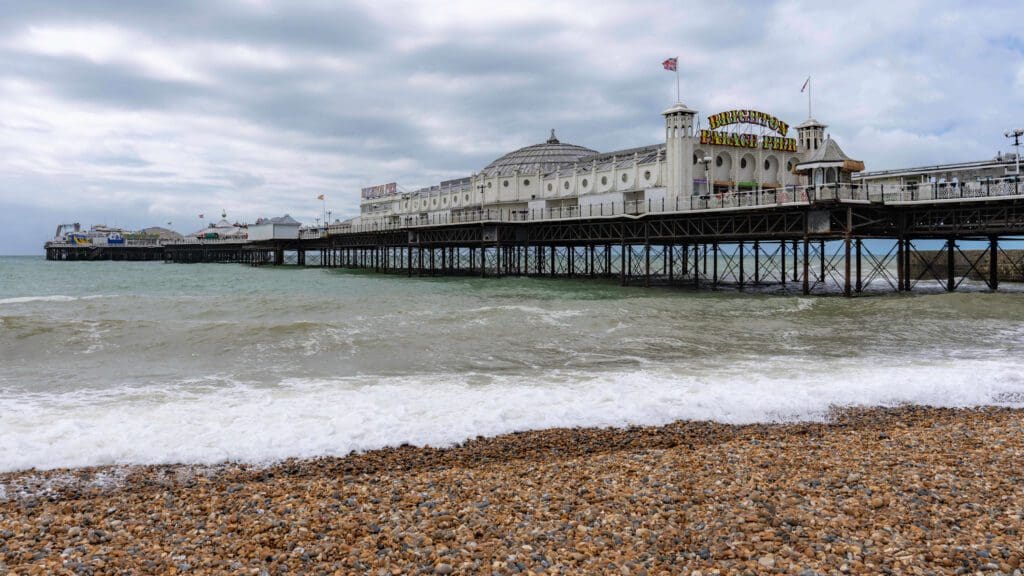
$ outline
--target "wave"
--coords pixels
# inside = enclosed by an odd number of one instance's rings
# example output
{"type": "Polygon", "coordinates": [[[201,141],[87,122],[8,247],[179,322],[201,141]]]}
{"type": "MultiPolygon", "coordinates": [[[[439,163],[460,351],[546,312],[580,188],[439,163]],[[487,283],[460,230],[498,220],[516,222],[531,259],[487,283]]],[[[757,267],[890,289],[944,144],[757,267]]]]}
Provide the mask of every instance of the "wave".
{"type": "Polygon", "coordinates": [[[89,300],[103,298],[111,298],[117,296],[100,294],[98,295],[92,295],[76,297],[74,296],[61,295],[33,296],[13,297],[0,299],[0,305],[7,304],[17,304],[35,302],[69,302],[83,300],[89,300]]]}
{"type": "Polygon", "coordinates": [[[549,370],[522,376],[473,373],[397,377],[295,378],[264,386],[219,379],[208,383],[189,381],[159,388],[133,387],[61,393],[0,394],[0,471],[98,465],[179,463],[212,464],[227,461],[269,463],[286,458],[328,456],[403,444],[447,446],[478,436],[552,427],[658,425],[678,420],[709,420],[731,424],[825,420],[833,408],[914,404],[945,407],[998,405],[1024,408],[1024,377],[1019,363],[1004,360],[938,361],[916,365],[813,360],[756,368],[748,363],[702,375],[681,366],[646,367],[642,370],[608,372],[549,370]]]}

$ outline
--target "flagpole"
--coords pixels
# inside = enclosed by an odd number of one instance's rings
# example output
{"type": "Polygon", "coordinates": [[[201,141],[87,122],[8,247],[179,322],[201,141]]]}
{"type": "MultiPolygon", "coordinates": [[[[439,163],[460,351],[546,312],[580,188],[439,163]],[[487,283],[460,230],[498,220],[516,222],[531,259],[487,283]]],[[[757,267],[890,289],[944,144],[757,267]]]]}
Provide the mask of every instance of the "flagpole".
{"type": "Polygon", "coordinates": [[[809,75],[808,80],[808,119],[812,118],[811,99],[811,95],[812,87],[811,78],[809,75]]]}
{"type": "Polygon", "coordinates": [[[681,102],[680,83],[679,73],[678,66],[678,55],[676,58],[676,64],[675,69],[677,80],[677,102],[681,102]]]}

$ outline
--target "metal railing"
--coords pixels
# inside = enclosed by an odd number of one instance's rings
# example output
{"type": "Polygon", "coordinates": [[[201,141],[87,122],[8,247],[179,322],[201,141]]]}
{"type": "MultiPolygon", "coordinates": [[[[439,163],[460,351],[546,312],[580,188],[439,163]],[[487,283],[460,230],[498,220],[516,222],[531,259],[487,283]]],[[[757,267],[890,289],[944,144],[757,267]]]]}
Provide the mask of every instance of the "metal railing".
{"type": "Polygon", "coordinates": [[[919,202],[924,203],[957,200],[967,200],[1019,196],[1024,195],[1024,179],[1017,177],[1007,178],[990,178],[979,181],[922,183],[901,186],[890,189],[884,191],[883,198],[884,203],[896,203],[919,202]]]}
{"type": "Polygon", "coordinates": [[[241,244],[251,242],[246,238],[228,238],[208,239],[186,238],[179,240],[170,240],[163,243],[163,245],[211,245],[234,244],[241,244]]]}
{"type": "MultiPolygon", "coordinates": [[[[899,186],[887,186],[879,184],[834,183],[811,186],[795,186],[698,194],[669,201],[664,198],[616,202],[588,203],[557,207],[527,209],[487,208],[398,216],[392,216],[389,220],[358,224],[335,224],[299,229],[299,239],[310,240],[345,234],[394,231],[411,228],[454,224],[500,222],[525,222],[619,217],[661,213],[684,213],[700,211],[763,208],[833,202],[856,202],[888,204],[926,203],[993,198],[1018,197],[1024,195],[1024,178],[1011,177],[969,182],[937,183],[922,183],[899,186]]],[[[126,246],[246,244],[247,239],[183,239],[166,241],[144,240],[126,240],[126,246]]],[[[50,247],[73,246],[69,243],[49,242],[50,247]]]]}
{"type": "Polygon", "coordinates": [[[663,198],[631,201],[596,203],[535,209],[485,208],[481,209],[402,216],[398,226],[391,222],[390,227],[407,228],[453,224],[487,222],[523,222],[607,217],[636,216],[645,214],[776,207],[788,205],[805,205],[832,202],[881,203],[929,202],[1024,196],[1024,182],[1014,177],[966,183],[935,183],[895,187],[878,184],[834,183],[811,186],[790,186],[767,189],[701,194],[669,201],[663,198]]]}
{"type": "Polygon", "coordinates": [[[126,239],[121,243],[90,243],[82,244],[57,240],[52,240],[46,243],[46,246],[53,247],[158,247],[163,245],[162,241],[155,239],[126,239]]]}

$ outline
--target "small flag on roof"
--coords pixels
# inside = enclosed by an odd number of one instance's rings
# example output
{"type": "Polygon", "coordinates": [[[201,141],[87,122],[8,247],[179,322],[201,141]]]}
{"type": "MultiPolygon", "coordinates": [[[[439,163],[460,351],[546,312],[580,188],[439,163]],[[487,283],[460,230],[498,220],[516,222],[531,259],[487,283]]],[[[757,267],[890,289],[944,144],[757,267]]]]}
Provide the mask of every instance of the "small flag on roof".
{"type": "Polygon", "coordinates": [[[677,57],[673,57],[667,59],[663,61],[663,66],[665,70],[673,71],[677,71],[677,57]]]}

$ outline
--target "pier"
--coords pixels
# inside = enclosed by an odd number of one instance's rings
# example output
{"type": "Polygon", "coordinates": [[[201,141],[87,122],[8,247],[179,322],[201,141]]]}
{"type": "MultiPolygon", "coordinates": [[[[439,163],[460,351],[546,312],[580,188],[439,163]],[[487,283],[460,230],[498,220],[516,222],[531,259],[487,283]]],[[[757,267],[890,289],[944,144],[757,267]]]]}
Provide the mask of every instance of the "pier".
{"type": "Polygon", "coordinates": [[[408,218],[389,226],[336,225],[302,230],[297,240],[179,242],[147,247],[107,247],[99,252],[89,247],[47,245],[48,260],[110,259],[115,260],[161,259],[171,263],[219,263],[361,269],[410,276],[467,275],[496,278],[516,276],[615,280],[623,286],[674,286],[713,289],[727,286],[739,289],[776,286],[808,294],[835,293],[851,296],[869,291],[909,292],[924,283],[953,293],[968,279],[980,279],[988,290],[998,290],[1001,278],[1024,278],[1024,257],[1004,244],[1024,236],[1024,194],[1017,181],[1006,180],[985,186],[974,183],[953,188],[890,187],[844,184],[695,196],[682,206],[648,203],[590,206],[587,212],[487,210],[463,213],[438,221],[408,218]]]}

